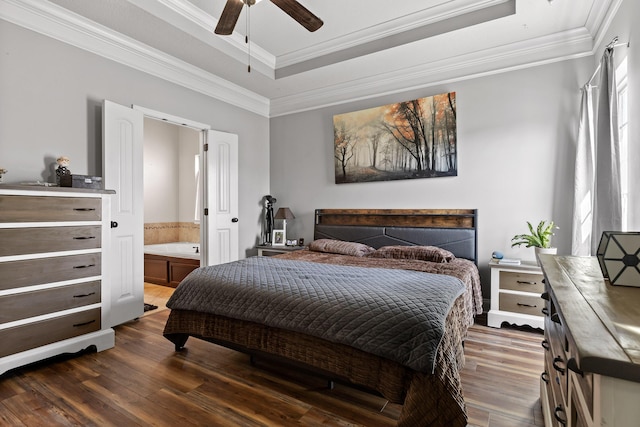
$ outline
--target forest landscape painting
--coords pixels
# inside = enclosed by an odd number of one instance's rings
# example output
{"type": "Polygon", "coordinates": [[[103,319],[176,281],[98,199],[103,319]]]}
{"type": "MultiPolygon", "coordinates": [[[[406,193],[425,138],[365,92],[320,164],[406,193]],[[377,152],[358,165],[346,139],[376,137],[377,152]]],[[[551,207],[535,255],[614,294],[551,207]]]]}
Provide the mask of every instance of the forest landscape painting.
{"type": "Polygon", "coordinates": [[[334,137],[335,173],[335,184],[346,183],[457,176],[457,143],[456,98],[455,91],[423,98],[333,116],[334,137]]]}

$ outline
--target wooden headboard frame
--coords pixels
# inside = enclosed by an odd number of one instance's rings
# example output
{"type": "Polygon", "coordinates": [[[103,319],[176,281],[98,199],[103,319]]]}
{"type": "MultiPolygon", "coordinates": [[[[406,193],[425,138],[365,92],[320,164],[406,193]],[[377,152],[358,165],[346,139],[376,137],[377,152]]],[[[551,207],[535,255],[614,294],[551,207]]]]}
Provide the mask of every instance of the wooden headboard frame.
{"type": "Polygon", "coordinates": [[[478,263],[477,237],[477,209],[316,209],[315,214],[314,239],[326,238],[363,243],[376,248],[391,245],[426,245],[437,246],[451,251],[456,257],[468,259],[478,263]]]}

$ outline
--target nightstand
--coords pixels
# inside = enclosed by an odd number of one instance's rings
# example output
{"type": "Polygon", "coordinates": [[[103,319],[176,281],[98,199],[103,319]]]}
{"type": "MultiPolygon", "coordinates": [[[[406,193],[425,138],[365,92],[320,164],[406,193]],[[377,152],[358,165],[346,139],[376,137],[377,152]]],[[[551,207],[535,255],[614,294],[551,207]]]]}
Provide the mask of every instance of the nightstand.
{"type": "Polygon", "coordinates": [[[523,261],[520,265],[499,264],[492,260],[489,264],[491,271],[491,307],[487,317],[489,326],[500,328],[503,322],[521,326],[526,325],[536,328],[544,329],[544,317],[541,311],[544,306],[544,300],[540,297],[544,290],[543,275],[539,266],[534,262],[523,261]]]}
{"type": "Polygon", "coordinates": [[[258,252],[258,256],[272,256],[290,252],[300,250],[305,248],[305,246],[283,246],[261,245],[257,245],[258,252]]]}

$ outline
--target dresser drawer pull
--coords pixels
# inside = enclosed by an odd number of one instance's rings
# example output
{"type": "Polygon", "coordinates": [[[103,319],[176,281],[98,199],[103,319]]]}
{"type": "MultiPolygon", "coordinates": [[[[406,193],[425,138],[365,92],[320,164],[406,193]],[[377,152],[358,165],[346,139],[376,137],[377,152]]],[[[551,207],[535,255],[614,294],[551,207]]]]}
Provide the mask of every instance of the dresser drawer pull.
{"type": "Polygon", "coordinates": [[[549,293],[547,292],[543,292],[540,297],[542,297],[540,298],[546,301],[549,301],[549,293]]]}
{"type": "Polygon", "coordinates": [[[545,316],[549,316],[548,315],[549,312],[547,307],[545,307],[541,309],[541,311],[545,316]]]}
{"type": "Polygon", "coordinates": [[[583,371],[579,368],[575,358],[570,358],[567,362],[567,368],[576,373],[584,377],[584,371],[583,371]]]}
{"type": "Polygon", "coordinates": [[[565,368],[558,366],[557,363],[561,363],[565,362],[563,360],[560,356],[556,356],[553,361],[552,365],[554,369],[555,369],[559,372],[564,375],[565,371],[565,368]]]}
{"type": "Polygon", "coordinates": [[[77,324],[73,324],[73,327],[80,327],[88,325],[96,322],[95,318],[94,320],[89,321],[77,324]]]}
{"type": "Polygon", "coordinates": [[[549,375],[546,371],[542,373],[540,377],[542,378],[540,379],[546,383],[544,384],[549,384],[549,375]]]}
{"type": "Polygon", "coordinates": [[[531,285],[537,285],[538,283],[534,281],[524,281],[518,280],[517,282],[518,284],[531,285]]]}
{"type": "Polygon", "coordinates": [[[74,208],[74,211],[96,211],[96,209],[94,208],[74,208]]]}
{"type": "Polygon", "coordinates": [[[533,305],[524,303],[517,303],[517,306],[524,307],[528,307],[533,308],[537,307],[537,305],[533,305]]]}
{"type": "Polygon", "coordinates": [[[83,265],[73,266],[74,269],[81,269],[95,267],[96,264],[89,264],[87,265],[83,265]]]}
{"type": "Polygon", "coordinates": [[[91,296],[97,294],[94,292],[90,292],[92,293],[84,294],[74,295],[73,298],[83,298],[91,296]]]}
{"type": "Polygon", "coordinates": [[[559,317],[558,313],[554,313],[551,317],[551,320],[556,323],[561,325],[562,323],[559,317]]]}
{"type": "Polygon", "coordinates": [[[566,426],[567,424],[565,412],[561,405],[557,405],[554,411],[554,417],[561,425],[566,426]],[[562,414],[562,418],[560,415],[558,414],[562,414]]]}
{"type": "Polygon", "coordinates": [[[541,342],[541,346],[546,350],[550,350],[550,345],[548,341],[546,339],[541,342]]]}
{"type": "Polygon", "coordinates": [[[93,236],[75,236],[77,237],[73,237],[73,239],[78,240],[85,240],[94,239],[97,237],[93,236]]]}

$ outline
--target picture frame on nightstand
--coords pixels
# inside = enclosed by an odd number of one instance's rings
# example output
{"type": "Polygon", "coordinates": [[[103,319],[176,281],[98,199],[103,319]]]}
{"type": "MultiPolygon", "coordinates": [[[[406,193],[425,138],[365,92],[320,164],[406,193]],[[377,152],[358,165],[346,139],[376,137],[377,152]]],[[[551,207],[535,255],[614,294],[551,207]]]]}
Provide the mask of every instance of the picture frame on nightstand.
{"type": "Polygon", "coordinates": [[[273,230],[272,243],[273,246],[285,246],[285,234],[284,230],[273,230]]]}

